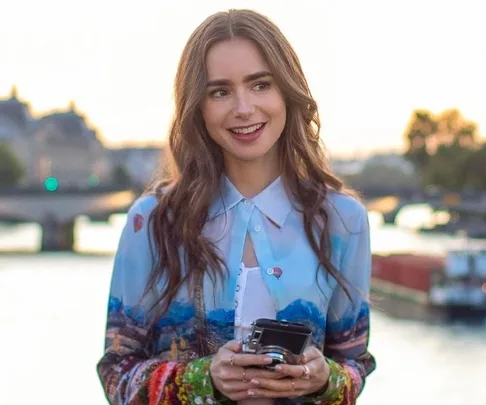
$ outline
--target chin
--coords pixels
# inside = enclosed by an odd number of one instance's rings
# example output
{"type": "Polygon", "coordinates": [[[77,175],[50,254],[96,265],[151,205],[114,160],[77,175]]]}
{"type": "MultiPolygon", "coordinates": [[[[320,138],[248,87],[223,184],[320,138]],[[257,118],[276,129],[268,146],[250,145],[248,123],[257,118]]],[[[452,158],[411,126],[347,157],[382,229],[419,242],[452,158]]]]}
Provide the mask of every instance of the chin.
{"type": "Polygon", "coordinates": [[[228,160],[234,160],[244,162],[250,162],[270,158],[268,159],[273,159],[275,151],[277,150],[278,140],[276,142],[272,142],[268,140],[265,141],[261,139],[262,142],[257,142],[252,145],[235,145],[229,142],[227,148],[223,148],[223,152],[227,159],[228,160]]]}
{"type": "Polygon", "coordinates": [[[240,154],[230,154],[230,159],[232,159],[245,162],[249,162],[256,161],[260,159],[266,155],[263,153],[250,153],[244,154],[238,153],[240,154]]]}
{"type": "Polygon", "coordinates": [[[246,161],[248,162],[262,159],[269,156],[269,153],[273,150],[272,146],[271,148],[256,148],[253,150],[248,150],[244,151],[240,150],[229,152],[229,157],[242,161],[246,161]]]}

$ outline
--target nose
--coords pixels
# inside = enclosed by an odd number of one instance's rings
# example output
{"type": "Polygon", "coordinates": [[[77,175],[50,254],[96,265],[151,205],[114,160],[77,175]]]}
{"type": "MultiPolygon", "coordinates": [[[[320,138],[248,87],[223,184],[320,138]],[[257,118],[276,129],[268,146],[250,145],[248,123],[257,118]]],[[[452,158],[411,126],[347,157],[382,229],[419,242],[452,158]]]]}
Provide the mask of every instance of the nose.
{"type": "Polygon", "coordinates": [[[255,110],[255,105],[251,102],[251,98],[246,94],[239,94],[236,99],[235,112],[235,116],[243,119],[247,118],[253,114],[255,110]]]}

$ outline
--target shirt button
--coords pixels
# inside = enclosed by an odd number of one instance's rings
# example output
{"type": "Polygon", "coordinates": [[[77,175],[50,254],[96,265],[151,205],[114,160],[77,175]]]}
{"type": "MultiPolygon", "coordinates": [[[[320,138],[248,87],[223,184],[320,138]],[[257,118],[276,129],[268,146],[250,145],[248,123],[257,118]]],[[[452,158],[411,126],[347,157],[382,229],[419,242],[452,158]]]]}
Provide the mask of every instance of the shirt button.
{"type": "Polygon", "coordinates": [[[261,231],[261,226],[259,225],[255,225],[254,230],[257,232],[261,231]]]}
{"type": "Polygon", "coordinates": [[[267,274],[269,275],[273,275],[274,273],[274,269],[272,268],[268,268],[267,270],[267,274]]]}
{"type": "Polygon", "coordinates": [[[246,207],[250,206],[251,202],[250,200],[246,199],[244,200],[244,204],[246,207]]]}

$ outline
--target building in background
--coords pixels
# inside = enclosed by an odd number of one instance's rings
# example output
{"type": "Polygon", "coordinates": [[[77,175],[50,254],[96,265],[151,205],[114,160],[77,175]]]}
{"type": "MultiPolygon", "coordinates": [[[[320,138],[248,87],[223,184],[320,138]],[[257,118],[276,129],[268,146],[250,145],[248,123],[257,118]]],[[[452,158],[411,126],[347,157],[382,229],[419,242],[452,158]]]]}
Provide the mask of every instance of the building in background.
{"type": "Polygon", "coordinates": [[[420,189],[420,177],[416,175],[413,165],[404,157],[396,153],[380,153],[360,159],[333,159],[331,163],[334,171],[347,185],[357,190],[365,196],[382,195],[413,194],[420,189]]]}
{"type": "Polygon", "coordinates": [[[365,160],[353,158],[351,159],[340,159],[331,157],[331,161],[330,161],[332,169],[338,176],[343,177],[350,176],[358,174],[362,171],[365,164],[365,160]]]}
{"type": "Polygon", "coordinates": [[[35,130],[32,135],[33,157],[34,169],[30,180],[30,184],[43,183],[46,178],[53,177],[57,179],[60,185],[79,188],[95,186],[99,184],[106,185],[111,183],[113,170],[109,152],[98,139],[96,131],[88,126],[84,117],[77,110],[72,102],[70,106],[66,111],[57,111],[44,116],[39,119],[35,130]]]}
{"type": "Polygon", "coordinates": [[[13,87],[10,97],[4,100],[0,100],[0,143],[6,143],[22,162],[26,173],[21,185],[27,187],[42,186],[48,178],[55,178],[60,187],[77,188],[90,187],[112,184],[113,166],[110,152],[100,141],[95,130],[89,127],[85,117],[77,111],[73,102],[65,111],[56,111],[37,118],[33,118],[28,104],[18,99],[17,90],[13,87]]]}
{"type": "Polygon", "coordinates": [[[371,165],[394,168],[401,171],[406,175],[414,175],[415,170],[413,164],[402,155],[397,153],[384,153],[380,154],[376,154],[369,157],[365,162],[366,165],[371,165]]]}
{"type": "Polygon", "coordinates": [[[373,167],[386,169],[390,168],[396,171],[402,172],[406,176],[414,175],[414,167],[405,157],[397,153],[379,153],[363,158],[351,158],[345,159],[331,158],[331,165],[334,172],[339,176],[353,176],[358,175],[368,168],[373,167]]]}
{"type": "MultiPolygon", "coordinates": [[[[19,159],[27,173],[32,161],[31,135],[35,127],[36,123],[30,112],[30,106],[26,103],[19,100],[17,96],[17,89],[13,87],[9,98],[0,101],[0,144],[6,144],[19,159]]],[[[24,184],[28,183],[28,175],[23,180],[24,184]]]]}
{"type": "Polygon", "coordinates": [[[142,147],[138,148],[126,148],[110,149],[111,159],[116,170],[117,169],[122,168],[128,176],[130,180],[134,185],[144,187],[150,183],[160,168],[163,161],[163,157],[164,149],[161,147],[142,147]]]}

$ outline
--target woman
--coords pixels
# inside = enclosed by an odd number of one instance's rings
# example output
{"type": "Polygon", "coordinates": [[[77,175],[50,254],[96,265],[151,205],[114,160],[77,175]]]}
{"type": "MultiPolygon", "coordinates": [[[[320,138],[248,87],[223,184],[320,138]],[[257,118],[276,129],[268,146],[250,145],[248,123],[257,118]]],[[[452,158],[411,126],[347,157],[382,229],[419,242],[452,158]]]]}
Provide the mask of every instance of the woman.
{"type": "Polygon", "coordinates": [[[296,403],[315,402],[345,405],[354,404],[363,387],[365,378],[375,368],[374,358],[367,352],[369,319],[368,295],[370,274],[369,231],[365,209],[329,171],[319,140],[318,112],[295,52],[275,25],[259,14],[243,9],[212,15],[193,32],[182,54],[175,81],[175,113],[169,137],[172,166],[167,176],[131,207],[115,259],[109,302],[105,354],[97,366],[107,398],[113,404],[212,403],[228,401],[273,402],[286,398],[296,403]],[[306,348],[300,365],[284,365],[271,372],[255,366],[268,364],[267,356],[241,353],[241,338],[248,334],[251,322],[259,317],[311,323],[313,343],[306,348]]]}

